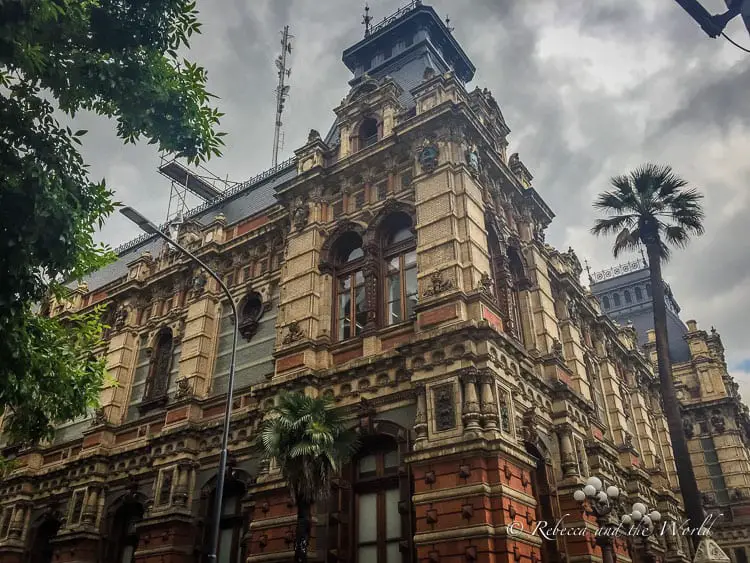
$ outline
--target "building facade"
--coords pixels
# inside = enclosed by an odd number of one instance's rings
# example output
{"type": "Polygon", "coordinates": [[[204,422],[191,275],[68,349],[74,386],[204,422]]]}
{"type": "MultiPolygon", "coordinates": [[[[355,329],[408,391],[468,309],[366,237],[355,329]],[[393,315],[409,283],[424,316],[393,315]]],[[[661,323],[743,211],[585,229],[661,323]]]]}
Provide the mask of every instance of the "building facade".
{"type": "MultiPolygon", "coordinates": [[[[699,488],[704,494],[704,505],[709,513],[721,515],[714,529],[714,537],[736,563],[746,563],[750,557],[750,416],[738,393],[738,386],[728,372],[721,337],[712,326],[710,333],[698,329],[697,321],[689,320],[686,325],[678,317],[680,309],[674,296],[667,286],[667,304],[669,345],[675,382],[684,417],[684,425],[699,488]]],[[[656,361],[653,315],[648,268],[643,262],[631,262],[590,275],[591,291],[600,299],[604,312],[619,324],[633,326],[647,353],[656,361]]]]}
{"type": "MultiPolygon", "coordinates": [[[[350,563],[600,561],[606,541],[589,534],[546,539],[534,526],[564,518],[566,526],[595,530],[595,519],[576,505],[571,494],[592,474],[624,491],[623,503],[642,502],[671,522],[682,518],[674,464],[656,378],[632,328],[615,326],[580,282],[582,267],[573,250],[562,252],[545,243],[543,234],[553,217],[517,154],[507,155],[509,129],[495,99],[487,89],[466,90],[475,68],[433,9],[416,1],[368,31],[364,39],[344,51],[343,60],[354,76],[327,136],[313,130],[295,157],[191,213],[179,227],[178,239],[221,274],[239,302],[241,335],[230,441],[230,472],[224,497],[219,562],[290,561],[296,512],[278,472],[260,461],[251,444],[259,424],[280,393],[292,390],[331,397],[362,435],[362,448],[334,483],[328,502],[316,505],[311,560],[350,563]]],[[[52,303],[51,314],[61,316],[105,304],[108,330],[97,353],[106,357],[110,383],[91,417],[62,426],[52,442],[30,447],[4,446],[4,456],[15,458],[16,466],[0,485],[0,562],[204,562],[218,458],[232,331],[229,309],[213,280],[156,238],[142,237],[120,250],[120,260],[89,277],[64,303],[52,303]]],[[[610,545],[620,560],[688,561],[688,539],[667,533],[642,542],[620,537],[610,545]]]]}

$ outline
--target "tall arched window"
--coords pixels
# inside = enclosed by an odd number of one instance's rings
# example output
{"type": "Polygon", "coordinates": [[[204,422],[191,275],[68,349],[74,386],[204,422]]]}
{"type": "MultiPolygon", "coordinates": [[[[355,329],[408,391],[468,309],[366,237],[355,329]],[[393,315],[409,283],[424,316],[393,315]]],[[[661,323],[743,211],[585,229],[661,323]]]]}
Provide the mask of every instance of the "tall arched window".
{"type": "Polygon", "coordinates": [[[378,139],[378,123],[376,119],[371,117],[363,119],[358,131],[358,148],[361,150],[376,143],[378,139]]]}
{"type": "Polygon", "coordinates": [[[525,277],[523,263],[521,258],[517,251],[513,248],[509,247],[508,252],[508,258],[510,271],[512,282],[512,287],[510,303],[510,316],[512,323],[512,331],[518,340],[523,341],[523,332],[520,299],[519,293],[522,281],[525,277]]]}
{"type": "Polygon", "coordinates": [[[611,296],[613,297],[613,302],[615,307],[617,307],[621,305],[619,293],[615,293],[611,296]]]}
{"type": "Polygon", "coordinates": [[[645,288],[647,297],[650,298],[652,297],[651,289],[651,285],[650,283],[646,283],[645,288]]]}
{"type": "Polygon", "coordinates": [[[635,293],[635,297],[638,302],[642,301],[643,297],[641,288],[638,286],[636,286],[634,290],[635,293]]]}
{"type": "Polygon", "coordinates": [[[402,559],[399,549],[399,544],[402,537],[402,518],[398,508],[401,497],[399,486],[399,456],[397,445],[391,440],[386,440],[380,443],[364,449],[352,465],[355,508],[353,532],[354,532],[354,549],[357,563],[400,563],[402,559]]]}
{"type": "Polygon", "coordinates": [[[54,552],[52,541],[56,536],[60,527],[60,521],[55,518],[44,518],[37,526],[32,529],[32,536],[31,536],[29,560],[30,563],[52,563],[54,552]]]}
{"type": "Polygon", "coordinates": [[[605,295],[602,299],[602,303],[605,310],[611,309],[610,308],[610,302],[608,297],[606,296],[605,295]]]}
{"type": "Polygon", "coordinates": [[[417,301],[417,277],[416,240],[411,223],[411,219],[408,215],[399,213],[386,223],[382,249],[385,271],[385,325],[392,325],[407,321],[411,316],[417,301]]]}
{"type": "Polygon", "coordinates": [[[157,336],[155,345],[152,354],[150,370],[146,384],[144,394],[144,402],[156,401],[166,397],[169,384],[169,380],[173,351],[173,339],[171,330],[167,329],[163,329],[157,336]]]}
{"type": "MultiPolygon", "coordinates": [[[[216,563],[242,563],[245,559],[244,547],[242,540],[243,530],[245,522],[242,514],[241,503],[246,490],[245,485],[234,477],[225,481],[222,505],[222,514],[220,522],[219,543],[216,563]]],[[[209,502],[204,504],[204,512],[206,525],[205,529],[204,542],[206,552],[210,550],[211,532],[211,521],[214,508],[215,496],[215,488],[209,502]]]]}
{"type": "Polygon", "coordinates": [[[624,299],[626,304],[631,304],[632,302],[632,298],[629,290],[625,290],[624,293],[624,299]]]}
{"type": "Polygon", "coordinates": [[[364,253],[362,247],[362,238],[354,232],[343,235],[337,242],[334,248],[335,288],[335,333],[339,342],[360,335],[367,321],[366,301],[363,269],[364,261],[364,253]]]}
{"type": "Polygon", "coordinates": [[[108,548],[107,560],[116,563],[133,563],[135,560],[134,556],[138,546],[139,538],[136,526],[138,522],[142,519],[144,512],[144,507],[138,502],[134,501],[130,501],[122,504],[113,514],[108,538],[111,543],[108,548]]]}

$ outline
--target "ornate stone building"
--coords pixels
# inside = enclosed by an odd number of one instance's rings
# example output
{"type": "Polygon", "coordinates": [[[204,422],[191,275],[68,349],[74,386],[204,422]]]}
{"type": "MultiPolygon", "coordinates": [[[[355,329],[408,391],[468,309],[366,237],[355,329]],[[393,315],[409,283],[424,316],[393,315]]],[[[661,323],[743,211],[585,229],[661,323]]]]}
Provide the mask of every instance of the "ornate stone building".
{"type": "MultiPolygon", "coordinates": [[[[600,561],[603,552],[594,535],[559,536],[549,541],[533,530],[537,523],[565,517],[566,526],[595,529],[595,522],[574,503],[571,492],[593,473],[625,491],[626,503],[642,502],[672,520],[681,517],[673,459],[654,375],[632,329],[617,327],[580,283],[582,268],[573,250],[562,252],[544,243],[544,232],[553,217],[517,154],[507,155],[509,129],[495,99],[487,89],[466,90],[475,68],[433,9],[416,1],[371,29],[363,40],[345,50],[343,60],[354,76],[325,138],[314,131],[293,158],[193,212],[179,228],[178,238],[223,275],[239,303],[241,331],[219,562],[290,561],[296,513],[277,471],[260,463],[250,444],[258,425],[280,392],[291,390],[332,397],[362,435],[362,448],[336,481],[327,503],[316,506],[311,560],[350,563],[600,561]]],[[[51,314],[62,316],[105,303],[109,331],[97,352],[105,356],[111,381],[92,417],[62,426],[52,442],[24,449],[7,444],[2,453],[18,464],[0,485],[0,562],[204,562],[209,514],[212,507],[231,340],[231,318],[215,283],[156,238],[143,237],[121,249],[119,261],[92,275],[65,303],[52,303],[51,314]]],[[[620,537],[612,546],[620,560],[688,561],[686,538],[667,534],[642,542],[620,537]]]]}
{"type": "MultiPolygon", "coordinates": [[[[704,505],[709,513],[722,515],[713,529],[714,535],[735,563],[746,563],[750,557],[750,416],[738,393],[738,386],[728,372],[721,338],[712,326],[710,333],[698,329],[696,321],[691,320],[685,325],[678,317],[680,309],[670,289],[668,296],[669,338],[678,398],[683,407],[685,429],[700,491],[704,491],[704,505]]],[[[633,326],[653,361],[656,357],[648,266],[641,262],[632,262],[591,275],[591,291],[599,298],[607,315],[621,324],[633,326]]]]}

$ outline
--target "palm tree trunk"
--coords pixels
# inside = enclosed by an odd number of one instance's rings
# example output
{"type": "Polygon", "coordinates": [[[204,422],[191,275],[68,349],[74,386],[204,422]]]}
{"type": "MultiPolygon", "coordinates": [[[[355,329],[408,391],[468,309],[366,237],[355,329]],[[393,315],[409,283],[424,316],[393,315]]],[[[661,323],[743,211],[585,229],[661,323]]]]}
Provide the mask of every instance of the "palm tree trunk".
{"type": "Polygon", "coordinates": [[[298,505],[297,519],[294,549],[294,563],[307,563],[308,559],[307,554],[307,549],[309,541],[311,527],[310,518],[311,506],[307,501],[299,500],[298,505]]]}
{"type": "MultiPolygon", "coordinates": [[[[698,528],[704,520],[704,513],[684,430],[680,406],[676,396],[668,345],[667,318],[664,287],[661,271],[661,260],[658,243],[646,245],[649,261],[653,304],[658,372],[665,413],[668,424],[680,488],[690,527],[698,528]]],[[[697,546],[698,535],[692,535],[693,541],[697,546]]]]}

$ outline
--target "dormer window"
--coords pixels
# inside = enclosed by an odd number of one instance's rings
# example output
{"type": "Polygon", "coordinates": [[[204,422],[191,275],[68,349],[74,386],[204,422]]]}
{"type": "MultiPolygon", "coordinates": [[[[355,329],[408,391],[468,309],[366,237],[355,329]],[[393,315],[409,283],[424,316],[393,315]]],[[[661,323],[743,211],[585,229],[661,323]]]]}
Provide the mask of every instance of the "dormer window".
{"type": "Polygon", "coordinates": [[[358,134],[359,144],[359,148],[360,150],[370,146],[376,143],[378,139],[378,124],[377,120],[371,117],[368,117],[363,120],[359,128],[358,134]]]}

